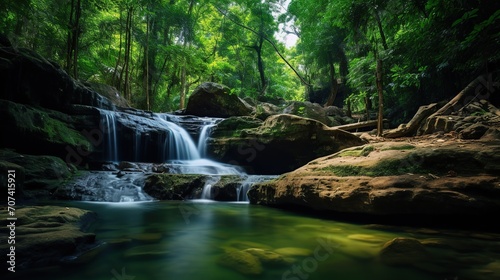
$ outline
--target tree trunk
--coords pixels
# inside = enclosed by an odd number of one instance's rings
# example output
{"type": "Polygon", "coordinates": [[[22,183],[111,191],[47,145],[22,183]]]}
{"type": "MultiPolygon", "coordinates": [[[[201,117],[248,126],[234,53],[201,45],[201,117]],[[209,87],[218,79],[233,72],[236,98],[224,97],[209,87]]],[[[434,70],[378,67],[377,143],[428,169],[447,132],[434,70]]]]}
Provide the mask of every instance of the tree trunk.
{"type": "MultiPolygon", "coordinates": [[[[123,38],[122,34],[123,28],[122,20],[123,16],[122,9],[120,9],[119,26],[120,26],[119,31],[119,49],[118,56],[112,78],[111,82],[114,87],[115,85],[120,93],[121,89],[121,79],[119,79],[118,83],[116,80],[119,66],[120,66],[122,54],[123,42],[123,38]]],[[[121,78],[121,73],[120,76],[121,78]]]]}
{"type": "Polygon", "coordinates": [[[68,25],[67,45],[66,56],[66,69],[67,73],[71,75],[76,79],[78,78],[77,64],[78,60],[78,45],[81,27],[80,28],[81,10],[81,0],[72,0],[71,5],[69,18],[68,25]]]}
{"type": "Polygon", "coordinates": [[[330,79],[331,87],[329,96],[327,101],[324,106],[326,107],[331,106],[332,106],[336,98],[338,91],[339,87],[336,76],[335,72],[335,67],[332,59],[329,63],[330,75],[330,79]]]}
{"type": "MultiPolygon", "coordinates": [[[[180,81],[180,100],[179,109],[184,109],[186,104],[187,89],[187,60],[188,59],[184,58],[183,65],[181,66],[180,81]]],[[[189,48],[190,46],[189,40],[191,39],[190,34],[191,30],[188,29],[191,27],[185,27],[184,34],[183,33],[184,37],[183,47],[185,48],[189,48]]],[[[191,17],[192,12],[194,5],[194,1],[190,1],[190,2],[187,15],[191,17]]]]}
{"type": "Polygon", "coordinates": [[[257,53],[257,61],[259,74],[261,85],[261,91],[259,95],[264,96],[267,90],[267,80],[266,80],[264,67],[262,55],[262,49],[264,40],[262,34],[259,39],[259,43],[255,48],[255,49],[257,53]]]}
{"type": "Polygon", "coordinates": [[[145,63],[144,76],[144,85],[146,100],[146,109],[150,111],[150,82],[149,61],[149,50],[150,22],[149,15],[147,15],[146,18],[146,45],[144,51],[144,59],[145,63]]]}
{"type": "MultiPolygon", "coordinates": [[[[445,105],[429,117],[430,118],[441,115],[446,115],[450,113],[452,109],[458,105],[465,97],[473,93],[476,93],[476,90],[480,89],[478,86],[480,83],[484,78],[481,76],[479,76],[470,83],[460,92],[451,100],[445,105]]],[[[454,110],[457,111],[459,110],[454,110]]]]}
{"type": "Polygon", "coordinates": [[[377,22],[377,24],[381,38],[382,44],[384,48],[384,50],[388,50],[388,45],[387,43],[385,34],[383,30],[382,24],[379,13],[377,9],[375,9],[374,14],[375,18],[377,22]]]}
{"type": "MultiPolygon", "coordinates": [[[[370,121],[366,121],[355,123],[337,126],[331,127],[333,128],[340,129],[348,131],[355,130],[362,128],[365,128],[378,126],[378,120],[368,120],[370,121]]],[[[384,122],[388,120],[383,120],[384,122]]]]}
{"type": "Polygon", "coordinates": [[[382,136],[383,132],[383,78],[382,72],[383,70],[382,65],[382,61],[381,59],[377,59],[376,77],[377,89],[379,100],[379,105],[378,103],[379,108],[378,117],[378,128],[377,126],[378,132],[378,136],[382,136]]]}
{"type": "Polygon", "coordinates": [[[133,9],[131,5],[127,10],[127,16],[125,32],[126,37],[125,40],[125,47],[124,64],[124,68],[122,74],[124,74],[124,79],[123,86],[127,100],[131,102],[130,78],[130,59],[131,55],[132,35],[131,28],[132,30],[133,9]]]}
{"type": "Polygon", "coordinates": [[[437,102],[429,105],[423,106],[420,107],[414,116],[406,125],[402,125],[397,128],[384,133],[384,137],[388,138],[392,138],[407,137],[414,136],[423,121],[427,119],[431,115],[438,109],[437,102]]]}

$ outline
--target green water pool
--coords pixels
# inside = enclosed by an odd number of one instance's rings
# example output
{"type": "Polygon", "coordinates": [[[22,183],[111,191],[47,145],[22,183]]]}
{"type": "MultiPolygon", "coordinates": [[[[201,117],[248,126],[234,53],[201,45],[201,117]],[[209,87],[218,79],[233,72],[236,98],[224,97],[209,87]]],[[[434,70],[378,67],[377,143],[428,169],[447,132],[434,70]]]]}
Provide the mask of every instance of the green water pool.
{"type": "Polygon", "coordinates": [[[500,279],[500,235],[492,233],[381,226],[370,224],[353,224],[304,216],[276,209],[240,203],[224,203],[204,201],[168,202],[120,203],[57,202],[52,203],[95,211],[99,216],[92,230],[102,244],[99,248],[79,258],[79,262],[17,273],[15,278],[32,279],[80,279],[127,280],[156,279],[267,279],[271,280],[362,279],[378,280],[457,279],[500,279]],[[412,259],[411,254],[406,264],[389,265],[381,259],[380,253],[385,243],[398,237],[415,238],[425,245],[430,257],[412,259]]]}

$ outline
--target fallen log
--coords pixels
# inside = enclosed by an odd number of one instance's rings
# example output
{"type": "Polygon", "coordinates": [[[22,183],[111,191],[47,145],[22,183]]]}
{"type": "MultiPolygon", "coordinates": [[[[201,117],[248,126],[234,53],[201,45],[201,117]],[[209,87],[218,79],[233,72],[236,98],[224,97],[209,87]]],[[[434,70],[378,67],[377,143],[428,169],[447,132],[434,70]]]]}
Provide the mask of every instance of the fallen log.
{"type": "MultiPolygon", "coordinates": [[[[379,120],[369,120],[371,121],[366,121],[338,126],[332,127],[335,128],[348,131],[357,129],[362,128],[373,127],[377,127],[378,121],[379,120]]],[[[384,123],[389,121],[387,119],[383,119],[384,123]]]]}
{"type": "Polygon", "coordinates": [[[412,119],[405,125],[400,125],[398,128],[390,130],[382,135],[387,138],[392,138],[405,137],[414,136],[414,135],[420,126],[423,121],[427,119],[427,118],[438,110],[438,103],[432,103],[432,104],[421,106],[416,113],[412,119]]]}

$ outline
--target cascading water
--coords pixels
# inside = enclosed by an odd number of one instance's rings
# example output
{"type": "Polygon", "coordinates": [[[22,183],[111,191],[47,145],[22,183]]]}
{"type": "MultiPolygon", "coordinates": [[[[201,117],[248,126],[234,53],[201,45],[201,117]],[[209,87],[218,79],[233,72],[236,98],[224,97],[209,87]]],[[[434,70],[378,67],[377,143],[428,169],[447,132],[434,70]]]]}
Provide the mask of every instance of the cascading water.
{"type": "MultiPolygon", "coordinates": [[[[164,114],[156,114],[132,110],[121,112],[110,111],[99,109],[101,116],[101,124],[103,132],[103,160],[115,162],[115,170],[118,161],[141,162],[163,162],[170,174],[199,174],[211,176],[206,182],[201,195],[201,199],[214,199],[212,192],[212,187],[217,184],[223,175],[236,175],[244,180],[237,189],[237,201],[248,201],[246,194],[252,185],[272,178],[268,176],[247,175],[241,167],[217,162],[207,159],[207,147],[206,143],[214,126],[223,119],[211,118],[183,117],[164,114]],[[187,126],[191,135],[183,128],[179,124],[187,126]],[[197,146],[191,137],[198,137],[197,146]],[[117,128],[121,128],[119,134],[117,128]]],[[[92,172],[78,182],[79,192],[90,194],[79,197],[83,200],[92,200],[118,202],[125,202],[151,200],[151,198],[141,191],[148,173],[152,172],[152,164],[141,164],[141,168],[126,168],[120,172],[112,171],[106,171],[92,172]]]]}
{"type": "Polygon", "coordinates": [[[165,115],[158,115],[157,116],[159,120],[161,120],[168,130],[167,136],[163,145],[164,149],[164,161],[173,160],[193,160],[200,159],[200,155],[196,146],[191,138],[187,132],[182,128],[176,124],[168,121],[165,117],[165,115]]]}
{"type": "Polygon", "coordinates": [[[215,127],[217,123],[218,123],[223,119],[213,118],[206,118],[203,124],[198,141],[198,146],[197,146],[199,153],[202,158],[206,158],[207,156],[207,141],[211,133],[213,127],[215,127]]]}
{"type": "Polygon", "coordinates": [[[116,119],[116,112],[99,109],[101,118],[102,129],[104,140],[105,159],[112,161],[119,161],[118,146],[117,130],[116,119]]]}
{"type": "Polygon", "coordinates": [[[277,178],[277,176],[267,175],[263,176],[259,175],[248,175],[247,177],[241,184],[237,189],[237,201],[248,202],[248,198],[247,194],[250,188],[255,184],[270,180],[277,178]]]}
{"type": "Polygon", "coordinates": [[[213,198],[212,195],[212,186],[219,182],[221,178],[220,176],[212,176],[205,184],[202,191],[201,199],[208,199],[208,200],[213,198]]]}

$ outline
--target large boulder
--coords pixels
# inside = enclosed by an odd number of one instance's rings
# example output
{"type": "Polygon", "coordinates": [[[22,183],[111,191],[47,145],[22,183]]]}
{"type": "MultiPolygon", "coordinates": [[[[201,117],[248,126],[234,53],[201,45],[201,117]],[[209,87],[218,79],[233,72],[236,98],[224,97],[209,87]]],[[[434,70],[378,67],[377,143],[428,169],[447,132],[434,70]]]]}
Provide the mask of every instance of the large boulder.
{"type": "Polygon", "coordinates": [[[18,152],[39,155],[53,155],[65,158],[70,151],[82,150],[86,152],[90,152],[95,148],[86,137],[79,131],[75,129],[75,121],[71,116],[55,111],[44,109],[40,109],[4,100],[0,100],[0,119],[2,120],[0,127],[3,135],[0,140],[0,147],[16,149],[18,152]]]}
{"type": "Polygon", "coordinates": [[[211,138],[207,141],[209,156],[217,160],[246,167],[248,172],[258,174],[279,174],[293,170],[316,158],[337,152],[342,149],[365,144],[359,137],[345,131],[328,127],[322,123],[315,120],[286,114],[271,116],[258,126],[259,121],[229,119],[221,122],[217,127],[213,129],[211,138]],[[229,127],[238,128],[235,130],[227,129],[229,127]]]}
{"type": "Polygon", "coordinates": [[[194,115],[204,117],[219,117],[224,118],[234,116],[242,116],[249,115],[252,111],[249,105],[242,101],[238,96],[231,94],[229,88],[223,85],[209,82],[206,82],[197,87],[193,92],[189,98],[185,113],[189,115],[194,115]]]}
{"type": "Polygon", "coordinates": [[[74,167],[68,164],[58,157],[48,156],[44,156],[22,155],[9,150],[2,149],[0,152],[0,170],[4,171],[0,176],[1,180],[0,185],[6,194],[7,190],[7,178],[2,178],[7,175],[7,170],[15,170],[16,176],[16,195],[24,199],[50,199],[54,191],[68,180],[72,178],[75,172],[74,167]]]}
{"type": "Polygon", "coordinates": [[[475,142],[451,142],[441,141],[431,142],[427,141],[411,144],[396,142],[377,143],[344,150],[332,155],[315,160],[304,166],[275,180],[257,185],[251,188],[248,194],[251,203],[286,208],[299,206],[333,214],[355,214],[378,219],[382,218],[411,224],[416,216],[421,222],[429,223],[433,221],[448,222],[462,222],[470,218],[469,222],[475,222],[479,216],[500,211],[500,144],[493,142],[487,144],[475,142]]]}
{"type": "Polygon", "coordinates": [[[61,66],[54,62],[46,59],[31,50],[9,46],[2,46],[0,49],[0,99],[4,99],[23,104],[38,106],[55,110],[64,111],[68,110],[68,105],[73,104],[79,104],[97,107],[110,110],[115,107],[113,103],[110,99],[104,97],[94,90],[75,80],[62,69],[61,66]]]}
{"type": "MultiPolygon", "coordinates": [[[[15,214],[16,219],[15,224],[15,270],[19,272],[28,268],[43,267],[60,264],[66,258],[70,259],[77,256],[82,253],[95,247],[95,234],[87,232],[96,217],[95,213],[83,209],[55,206],[27,206],[23,207],[17,207],[15,214]]],[[[1,236],[5,237],[0,244],[0,252],[4,256],[10,253],[10,246],[6,239],[11,229],[4,226],[0,230],[1,236]]],[[[0,213],[1,219],[5,221],[9,217],[6,207],[0,213]]]]}

